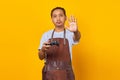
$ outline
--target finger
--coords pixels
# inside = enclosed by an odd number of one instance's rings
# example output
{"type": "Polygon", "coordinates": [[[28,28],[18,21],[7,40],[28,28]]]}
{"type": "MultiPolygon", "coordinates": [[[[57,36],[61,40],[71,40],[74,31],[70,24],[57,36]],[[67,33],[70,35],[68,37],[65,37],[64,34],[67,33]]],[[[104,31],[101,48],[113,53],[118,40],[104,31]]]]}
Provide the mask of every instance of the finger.
{"type": "Polygon", "coordinates": [[[42,47],[43,51],[46,51],[52,46],[48,45],[43,45],[43,49],[42,47]]]}
{"type": "Polygon", "coordinates": [[[51,46],[47,47],[46,46],[45,50],[48,50],[50,47],[51,46]]]}
{"type": "Polygon", "coordinates": [[[76,20],[74,16],[72,16],[72,21],[75,22],[76,20]]]}
{"type": "Polygon", "coordinates": [[[75,18],[75,22],[77,27],[78,27],[77,24],[78,26],[77,19],[78,18],[75,18]]]}
{"type": "Polygon", "coordinates": [[[45,48],[45,52],[46,51],[49,49],[45,48]]]}
{"type": "Polygon", "coordinates": [[[49,45],[44,46],[47,48],[51,47],[51,45],[47,44],[49,45]]]}
{"type": "Polygon", "coordinates": [[[44,42],[43,45],[46,45],[50,43],[50,41],[46,41],[48,42],[44,42]]]}
{"type": "Polygon", "coordinates": [[[72,14],[71,19],[71,21],[74,22],[74,18],[72,14]]]}
{"type": "Polygon", "coordinates": [[[71,21],[71,18],[68,18],[68,23],[72,22],[71,21]]]}
{"type": "Polygon", "coordinates": [[[70,18],[70,22],[73,22],[73,19],[71,14],[70,18]]]}
{"type": "Polygon", "coordinates": [[[69,23],[73,22],[73,19],[72,14],[69,19],[69,23]]]}
{"type": "Polygon", "coordinates": [[[75,22],[77,22],[77,19],[75,17],[75,22]]]}
{"type": "Polygon", "coordinates": [[[67,29],[69,29],[69,27],[67,26],[64,27],[67,29]]]}
{"type": "Polygon", "coordinates": [[[71,18],[71,22],[73,22],[73,16],[71,14],[70,20],[71,18]]]}
{"type": "Polygon", "coordinates": [[[74,18],[72,14],[70,18],[72,23],[73,21],[74,23],[74,18]]]}

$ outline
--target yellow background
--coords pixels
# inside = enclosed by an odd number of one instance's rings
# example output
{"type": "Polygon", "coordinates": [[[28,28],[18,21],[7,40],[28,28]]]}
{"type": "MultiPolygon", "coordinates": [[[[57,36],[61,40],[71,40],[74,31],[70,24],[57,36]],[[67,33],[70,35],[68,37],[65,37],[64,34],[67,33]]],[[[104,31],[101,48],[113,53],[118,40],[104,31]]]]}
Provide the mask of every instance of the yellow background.
{"type": "Polygon", "coordinates": [[[61,6],[65,8],[67,12],[68,18],[71,14],[76,16],[78,21],[79,29],[81,32],[82,36],[79,44],[73,47],[73,60],[74,70],[76,78],[76,80],[120,80],[120,25],[120,1],[118,0],[42,0],[1,0],[0,3],[0,80],[41,80],[41,70],[44,62],[39,60],[37,51],[40,41],[40,39],[43,33],[48,30],[54,28],[54,27],[51,21],[50,14],[51,9],[57,6],[61,6]]]}

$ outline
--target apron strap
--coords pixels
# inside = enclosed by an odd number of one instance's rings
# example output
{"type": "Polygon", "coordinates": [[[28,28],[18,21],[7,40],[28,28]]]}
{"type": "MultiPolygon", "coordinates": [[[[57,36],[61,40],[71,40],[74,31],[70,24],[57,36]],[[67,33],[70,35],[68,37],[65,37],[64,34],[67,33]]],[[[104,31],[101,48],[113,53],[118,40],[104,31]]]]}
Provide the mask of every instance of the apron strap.
{"type": "MultiPolygon", "coordinates": [[[[63,35],[64,39],[64,46],[66,43],[65,39],[66,35],[66,30],[64,28],[64,37],[63,35]]],[[[54,37],[55,28],[52,33],[51,39],[51,43],[53,40],[53,35],[54,37]]]]}

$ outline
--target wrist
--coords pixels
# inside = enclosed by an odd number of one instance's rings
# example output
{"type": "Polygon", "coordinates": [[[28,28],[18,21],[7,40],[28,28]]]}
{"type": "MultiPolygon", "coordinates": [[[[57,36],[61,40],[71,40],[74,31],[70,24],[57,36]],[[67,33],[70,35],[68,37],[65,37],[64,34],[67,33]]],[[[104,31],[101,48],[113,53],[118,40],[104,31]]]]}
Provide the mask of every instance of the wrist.
{"type": "Polygon", "coordinates": [[[79,32],[77,29],[74,33],[75,34],[79,32]]]}

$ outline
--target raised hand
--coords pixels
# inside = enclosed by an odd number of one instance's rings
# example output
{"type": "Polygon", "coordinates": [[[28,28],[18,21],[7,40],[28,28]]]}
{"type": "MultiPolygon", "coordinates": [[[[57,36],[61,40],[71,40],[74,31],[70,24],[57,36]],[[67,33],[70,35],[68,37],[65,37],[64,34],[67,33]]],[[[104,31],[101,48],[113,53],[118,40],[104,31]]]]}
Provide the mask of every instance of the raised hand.
{"type": "Polygon", "coordinates": [[[66,28],[67,29],[72,32],[76,32],[78,29],[77,22],[74,16],[72,16],[68,19],[69,27],[67,25],[66,28]]]}

